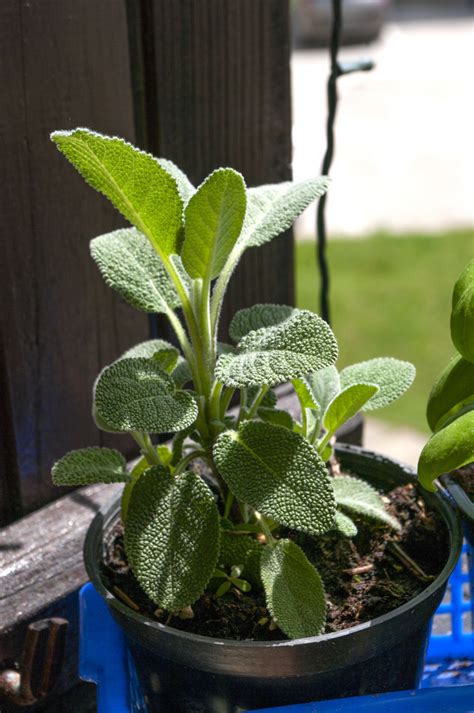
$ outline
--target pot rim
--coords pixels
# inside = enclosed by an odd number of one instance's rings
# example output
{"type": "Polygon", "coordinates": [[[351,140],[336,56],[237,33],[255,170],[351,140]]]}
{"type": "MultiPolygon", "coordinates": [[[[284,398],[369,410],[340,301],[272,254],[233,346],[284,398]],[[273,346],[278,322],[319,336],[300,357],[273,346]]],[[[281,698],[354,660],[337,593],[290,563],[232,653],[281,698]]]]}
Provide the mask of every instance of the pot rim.
{"type": "MultiPolygon", "coordinates": [[[[116,496],[99,510],[89,526],[84,543],[84,559],[87,573],[96,590],[103,596],[107,604],[115,608],[120,613],[140,625],[152,628],[178,640],[215,647],[244,648],[251,650],[262,650],[338,641],[348,636],[353,635],[384,625],[387,621],[413,610],[432,595],[446,582],[453,570],[461,553],[463,538],[460,516],[442,490],[435,493],[427,493],[425,497],[438,499],[439,505],[438,511],[443,518],[449,537],[449,555],[443,568],[436,578],[421,592],[404,604],[376,618],[349,628],[327,634],[304,638],[272,641],[235,640],[218,638],[182,631],[153,620],[133,610],[121,601],[107,589],[102,581],[97,559],[94,553],[94,538],[99,535],[99,529],[104,532],[116,517],[120,508],[120,496],[116,496]],[[447,516],[451,511],[451,519],[447,516]]],[[[341,453],[352,453],[372,459],[383,460],[400,467],[409,477],[417,476],[414,468],[397,460],[358,446],[340,444],[335,448],[341,453]]]]}

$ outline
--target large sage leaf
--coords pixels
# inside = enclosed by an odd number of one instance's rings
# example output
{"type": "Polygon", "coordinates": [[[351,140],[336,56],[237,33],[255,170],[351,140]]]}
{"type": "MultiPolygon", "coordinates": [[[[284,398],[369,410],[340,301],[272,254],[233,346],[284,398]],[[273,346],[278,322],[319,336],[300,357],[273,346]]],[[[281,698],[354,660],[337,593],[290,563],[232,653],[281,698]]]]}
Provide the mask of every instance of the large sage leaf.
{"type": "Polygon", "coordinates": [[[474,259],[472,259],[463,271],[456,282],[453,290],[451,320],[451,334],[452,340],[456,348],[463,357],[470,362],[474,362],[474,259]]]}
{"type": "Polygon", "coordinates": [[[126,351],[119,359],[141,357],[149,359],[154,358],[160,367],[172,375],[173,379],[178,387],[182,387],[186,383],[192,380],[192,374],[188,363],[179,353],[178,349],[165,340],[159,339],[152,339],[138,344],[126,351]],[[174,368],[170,369],[170,364],[174,364],[174,368]],[[168,368],[165,367],[168,362],[168,368]]]}
{"type": "Polygon", "coordinates": [[[134,228],[128,229],[120,229],[93,239],[90,245],[91,254],[108,285],[117,291],[126,301],[137,309],[150,313],[165,313],[181,304],[174,286],[158,255],[144,235],[134,228]]]}
{"type": "Polygon", "coordinates": [[[300,310],[278,324],[249,332],[239,343],[237,354],[223,354],[218,360],[216,368],[216,378],[227,386],[241,388],[246,386],[265,385],[272,386],[304,375],[335,363],[337,356],[337,342],[327,323],[316,315],[306,310],[300,310]]]}
{"type": "MultiPolygon", "coordinates": [[[[386,511],[385,505],[381,496],[371,485],[364,481],[350,476],[337,476],[332,481],[336,502],[339,506],[352,512],[380,522],[391,527],[396,530],[400,530],[400,523],[386,511]]],[[[338,526],[343,523],[339,521],[338,526]]]]}
{"type": "Polygon", "coordinates": [[[296,218],[317,198],[325,193],[329,184],[329,180],[326,176],[296,183],[292,182],[265,185],[249,189],[247,193],[247,211],[243,231],[239,240],[245,248],[259,246],[264,244],[291,227],[296,218]]]}
{"type": "Polygon", "coordinates": [[[242,309],[237,312],[232,319],[229,326],[229,334],[234,341],[238,342],[250,332],[266,327],[274,326],[283,322],[293,315],[300,311],[296,308],[284,305],[266,304],[256,304],[250,307],[242,309]]]}
{"type": "Polygon", "coordinates": [[[301,436],[283,427],[259,421],[244,421],[237,431],[228,431],[221,434],[214,445],[213,456],[218,470],[235,495],[258,511],[284,525],[315,535],[325,532],[334,526],[335,503],[331,482],[324,464],[312,446],[301,436]]]}
{"type": "Polygon", "coordinates": [[[211,491],[201,478],[193,473],[187,471],[176,478],[165,468],[156,466],[149,469],[139,477],[132,490],[128,506],[125,536],[125,549],[134,573],[146,594],[158,605],[169,611],[175,611],[193,604],[203,593],[214,571],[219,553],[219,514],[211,491]]]}
{"type": "Polygon", "coordinates": [[[108,448],[91,447],[87,448],[71,451],[53,465],[52,472],[53,482],[57,485],[84,485],[94,483],[126,482],[131,479],[128,474],[124,457],[118,451],[108,448]]]}
{"type": "Polygon", "coordinates": [[[433,485],[434,479],[443,474],[468,464],[474,461],[474,409],[460,415],[460,416],[433,435],[423,448],[418,464],[418,477],[421,484],[428,490],[433,492],[437,489],[433,485]]]}
{"type": "Polygon", "coordinates": [[[176,390],[175,381],[152,360],[143,358],[128,358],[119,360],[101,372],[95,386],[95,409],[99,424],[103,423],[107,430],[128,431],[146,431],[154,433],[174,432],[184,430],[195,421],[198,411],[196,403],[189,393],[176,390]]]}
{"type": "Polygon", "coordinates": [[[215,171],[207,178],[190,199],[185,210],[185,237],[181,254],[184,266],[191,277],[210,280],[218,276],[241,231],[246,209],[246,194],[244,180],[240,174],[229,168],[223,168],[215,171]]]}
{"type": "Polygon", "coordinates": [[[319,574],[299,546],[290,540],[286,539],[278,541],[274,547],[266,545],[261,558],[261,575],[265,590],[268,609],[281,630],[289,637],[295,639],[318,635],[324,631],[326,618],[326,605],[324,587],[319,574]]]}
{"type": "Polygon", "coordinates": [[[469,404],[474,402],[474,363],[468,361],[457,353],[449,363],[438,378],[431,391],[428,401],[426,414],[428,423],[432,431],[438,430],[445,420],[464,408],[469,404]]]}
{"type": "Polygon", "coordinates": [[[370,384],[353,384],[340,392],[329,405],[324,416],[324,426],[328,434],[332,435],[339,428],[351,418],[357,414],[378,391],[378,387],[370,384]]]}
{"type": "Polygon", "coordinates": [[[56,131],[50,136],[59,149],[76,168],[88,184],[107,197],[122,214],[149,239],[157,250],[167,255],[178,253],[182,230],[182,215],[183,203],[175,180],[160,164],[156,158],[136,148],[122,139],[102,135],[87,129],[80,128],[70,131],[56,131]]]}
{"type": "Polygon", "coordinates": [[[346,367],[340,374],[342,389],[357,383],[376,384],[380,389],[365,405],[362,410],[373,410],[384,407],[401,396],[407,390],[414,380],[416,371],[411,363],[392,358],[385,358],[381,357],[369,360],[346,367]]]}

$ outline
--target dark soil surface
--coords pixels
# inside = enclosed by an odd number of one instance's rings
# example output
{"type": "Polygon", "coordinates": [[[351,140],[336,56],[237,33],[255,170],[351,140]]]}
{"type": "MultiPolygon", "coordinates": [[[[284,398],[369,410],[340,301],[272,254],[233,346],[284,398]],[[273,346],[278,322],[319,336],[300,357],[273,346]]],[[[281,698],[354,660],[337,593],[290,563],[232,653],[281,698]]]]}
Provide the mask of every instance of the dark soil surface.
{"type": "Polygon", "coordinates": [[[453,474],[456,480],[458,481],[472,501],[474,502],[474,463],[457,470],[453,474]]]}
{"type": "MultiPolygon", "coordinates": [[[[420,593],[441,570],[448,557],[448,538],[446,528],[440,516],[428,509],[412,484],[396,488],[385,496],[388,508],[402,523],[402,532],[398,534],[362,519],[353,518],[358,526],[358,536],[349,539],[335,532],[314,538],[289,531],[284,535],[293,538],[302,546],[309,558],[317,567],[324,582],[328,604],[326,633],[346,629],[384,614],[403,604],[420,593]]],[[[264,595],[254,590],[247,596],[234,588],[218,599],[212,594],[202,596],[192,607],[194,618],[181,619],[159,609],[141,590],[127,563],[123,543],[123,526],[119,522],[110,533],[102,572],[105,585],[119,598],[137,611],[155,620],[185,631],[213,637],[240,640],[281,640],[286,638],[280,630],[273,628],[266,608],[264,595]]]]}

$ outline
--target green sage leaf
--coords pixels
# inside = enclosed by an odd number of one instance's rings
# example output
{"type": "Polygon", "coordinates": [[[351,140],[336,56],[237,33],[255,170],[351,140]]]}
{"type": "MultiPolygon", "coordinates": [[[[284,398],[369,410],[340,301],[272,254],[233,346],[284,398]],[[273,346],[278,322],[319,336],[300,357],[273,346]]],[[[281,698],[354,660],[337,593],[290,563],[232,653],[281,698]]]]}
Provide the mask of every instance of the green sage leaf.
{"type": "Polygon", "coordinates": [[[244,180],[239,173],[229,168],[222,168],[213,172],[201,185],[190,199],[185,210],[185,237],[181,254],[184,266],[191,277],[210,281],[218,276],[241,232],[246,210],[246,194],[244,180]]]}
{"type": "Polygon", "coordinates": [[[286,429],[293,430],[295,422],[289,413],[286,411],[273,408],[264,407],[260,407],[257,412],[258,417],[263,421],[286,428],[286,429]]]}
{"type": "Polygon", "coordinates": [[[400,525],[397,519],[390,515],[387,511],[383,500],[379,493],[367,482],[351,476],[339,476],[332,479],[332,483],[334,490],[336,502],[340,507],[368,518],[376,520],[396,530],[400,530],[400,525]]]}
{"type": "Polygon", "coordinates": [[[452,300],[451,323],[451,334],[452,340],[456,348],[463,357],[470,362],[474,362],[474,259],[472,259],[465,268],[456,282],[454,287],[452,300]]]}
{"type": "Polygon", "coordinates": [[[152,339],[138,344],[126,351],[119,359],[142,357],[148,359],[155,359],[159,366],[169,373],[168,370],[174,362],[175,366],[171,370],[172,377],[178,387],[182,387],[186,383],[192,380],[192,374],[188,363],[180,354],[177,348],[165,340],[159,339],[152,339]]]}
{"type": "Polygon", "coordinates": [[[158,252],[168,255],[178,253],[182,235],[182,215],[183,203],[175,180],[160,164],[156,158],[136,148],[122,139],[102,135],[84,128],[78,128],[71,131],[56,131],[50,136],[59,149],[81,174],[88,184],[107,197],[122,214],[139,230],[146,235],[158,252]]]}
{"type": "Polygon", "coordinates": [[[294,639],[315,636],[324,632],[326,617],[326,604],[324,588],[320,575],[299,546],[290,540],[285,539],[277,542],[274,547],[266,546],[262,554],[261,563],[261,574],[266,595],[267,605],[273,619],[287,636],[294,639]]]}
{"type": "Polygon", "coordinates": [[[298,183],[292,182],[264,185],[249,189],[247,193],[247,211],[240,241],[245,248],[263,245],[292,226],[297,217],[317,198],[325,193],[329,184],[329,180],[326,176],[306,180],[298,183]]]}
{"type": "Polygon", "coordinates": [[[415,368],[411,363],[392,358],[377,358],[355,364],[343,369],[340,375],[342,389],[357,383],[376,384],[380,389],[365,405],[362,410],[373,410],[384,407],[400,397],[411,385],[415,377],[416,372],[415,368]]]}
{"type": "Polygon", "coordinates": [[[370,384],[353,384],[340,392],[329,405],[324,416],[324,426],[327,432],[332,435],[345,423],[359,412],[364,406],[379,391],[378,386],[370,384]]]}
{"type": "Polygon", "coordinates": [[[264,385],[273,386],[295,378],[299,378],[308,373],[333,364],[337,358],[337,342],[327,323],[316,315],[306,310],[300,310],[280,323],[249,332],[238,344],[238,354],[226,354],[219,357],[216,368],[216,378],[227,386],[241,388],[247,386],[264,385]]]}
{"type": "Polygon", "coordinates": [[[431,437],[424,447],[420,456],[418,464],[418,477],[421,484],[428,490],[433,492],[437,489],[433,486],[433,481],[441,475],[468,464],[474,461],[474,409],[462,414],[431,437]]]}
{"type": "Polygon", "coordinates": [[[174,179],[181,197],[184,203],[187,203],[196,190],[192,183],[189,180],[185,173],[175,165],[172,161],[158,157],[157,161],[162,168],[174,179]]]}
{"type": "Polygon", "coordinates": [[[126,462],[122,454],[113,449],[96,447],[87,448],[71,451],[53,465],[52,472],[53,482],[57,485],[83,485],[95,483],[127,482],[130,478],[127,472],[126,462]]]}
{"type": "Polygon", "coordinates": [[[162,263],[160,258],[144,235],[134,228],[120,229],[98,237],[91,241],[90,248],[91,254],[107,284],[114,289],[130,304],[137,309],[150,313],[165,313],[180,305],[180,300],[168,274],[162,263]]]}
{"type": "Polygon", "coordinates": [[[119,360],[101,372],[95,386],[95,410],[99,420],[111,429],[119,431],[145,431],[153,433],[161,433],[183,431],[195,421],[198,411],[196,403],[189,393],[176,390],[176,385],[172,378],[150,359],[137,358],[119,360]]]}
{"type": "Polygon", "coordinates": [[[191,605],[202,595],[214,572],[219,552],[219,514],[211,491],[200,477],[188,471],[176,478],[164,467],[154,466],[141,475],[133,488],[128,507],[125,535],[125,549],[134,573],[140,585],[148,596],[158,605],[169,611],[175,611],[191,605]]]}
{"type": "Polygon", "coordinates": [[[213,449],[213,457],[218,470],[235,495],[258,511],[284,525],[315,535],[323,533],[334,526],[335,503],[331,482],[325,466],[312,446],[301,436],[285,428],[258,421],[244,421],[237,431],[228,431],[219,435],[213,449]]]}
{"type": "Polygon", "coordinates": [[[250,332],[266,327],[277,325],[286,320],[293,315],[300,311],[296,308],[284,305],[266,304],[256,304],[250,307],[242,309],[237,312],[232,319],[229,326],[229,334],[233,340],[237,343],[250,332]]]}
{"type": "Polygon", "coordinates": [[[332,365],[313,373],[306,375],[304,379],[310,390],[313,398],[319,407],[321,416],[323,416],[326,410],[329,405],[341,390],[339,373],[336,367],[332,365]]]}
{"type": "Polygon", "coordinates": [[[121,518],[123,523],[125,523],[127,515],[129,502],[132,490],[140,476],[151,467],[147,459],[143,456],[138,461],[133,468],[130,474],[130,481],[126,483],[122,493],[121,502],[121,518]]]}
{"type": "Polygon", "coordinates": [[[474,363],[466,360],[458,353],[451,360],[436,381],[429,396],[427,407],[427,421],[432,431],[438,430],[447,419],[463,409],[469,404],[474,402],[474,363]]]}
{"type": "Polygon", "coordinates": [[[335,516],[336,528],[339,532],[347,537],[355,537],[358,531],[356,526],[354,522],[345,514],[338,510],[335,516]]]}
{"type": "Polygon", "coordinates": [[[253,587],[261,587],[260,568],[260,559],[263,548],[263,545],[253,538],[245,535],[234,535],[231,531],[221,530],[220,551],[218,559],[218,563],[227,569],[235,565],[243,565],[242,573],[245,579],[249,581],[253,587]]]}

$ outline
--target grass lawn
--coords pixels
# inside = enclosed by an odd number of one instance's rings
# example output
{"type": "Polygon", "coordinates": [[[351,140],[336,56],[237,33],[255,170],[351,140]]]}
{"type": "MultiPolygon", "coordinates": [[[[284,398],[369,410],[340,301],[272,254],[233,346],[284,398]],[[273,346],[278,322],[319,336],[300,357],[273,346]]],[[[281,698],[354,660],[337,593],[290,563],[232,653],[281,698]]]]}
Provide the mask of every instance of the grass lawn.
{"type": "MultiPolygon", "coordinates": [[[[449,330],[449,320],[452,289],[455,280],[465,265],[474,255],[474,231],[459,231],[433,236],[409,235],[398,237],[383,234],[358,240],[340,239],[330,241],[328,255],[331,274],[331,292],[332,326],[340,345],[339,367],[376,356],[392,356],[411,361],[417,367],[417,377],[411,389],[398,401],[375,415],[395,424],[411,426],[421,431],[428,431],[425,419],[425,405],[432,383],[454,352],[449,330]]],[[[296,247],[297,306],[319,312],[319,279],[315,259],[315,247],[313,241],[299,241],[296,247]]]]}

